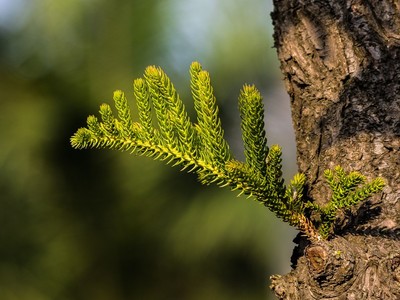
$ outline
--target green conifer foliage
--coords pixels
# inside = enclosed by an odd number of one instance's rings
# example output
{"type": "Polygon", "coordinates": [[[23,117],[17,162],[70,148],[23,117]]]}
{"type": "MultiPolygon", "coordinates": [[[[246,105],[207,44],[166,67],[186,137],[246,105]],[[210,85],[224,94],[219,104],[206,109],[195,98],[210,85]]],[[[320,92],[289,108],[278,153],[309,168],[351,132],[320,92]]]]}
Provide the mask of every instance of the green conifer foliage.
{"type": "Polygon", "coordinates": [[[332,170],[325,170],[324,176],[331,189],[332,193],[331,198],[327,205],[323,207],[314,207],[322,213],[322,221],[319,227],[320,234],[323,238],[327,238],[332,232],[333,225],[336,218],[336,214],[339,209],[344,209],[360,203],[374,194],[382,190],[385,184],[384,180],[379,177],[368,183],[365,183],[366,179],[361,173],[353,171],[348,173],[347,174],[341,166],[337,166],[332,170]]]}
{"type": "Polygon", "coordinates": [[[140,120],[133,122],[127,99],[122,91],[114,92],[114,102],[117,114],[115,116],[109,104],[102,104],[99,111],[101,120],[94,116],[87,117],[87,127],[79,129],[71,138],[71,143],[74,148],[104,148],[121,150],[162,160],[192,172],[197,172],[200,181],[204,184],[216,183],[221,186],[230,186],[232,190],[237,190],[242,194],[252,196],[267,207],[279,218],[302,231],[312,241],[328,238],[331,234],[338,210],[350,207],[381,191],[385,183],[380,177],[365,185],[365,177],[357,172],[346,173],[341,167],[325,171],[325,177],[332,191],[332,199],[322,208],[304,197],[306,177],[302,174],[296,174],[287,187],[282,177],[282,170],[281,148],[277,145],[267,146],[264,125],[264,109],[261,95],[254,85],[245,85],[240,92],[239,101],[242,136],[244,143],[245,161],[241,162],[233,157],[225,140],[216,99],[214,95],[209,73],[203,69],[199,63],[195,62],[190,65],[191,87],[197,118],[196,122],[191,121],[179,96],[170,80],[161,68],[152,66],[146,68],[143,78],[135,79],[133,86],[140,120]],[[317,211],[321,216],[321,221],[316,222],[309,219],[313,211],[317,211]]]}

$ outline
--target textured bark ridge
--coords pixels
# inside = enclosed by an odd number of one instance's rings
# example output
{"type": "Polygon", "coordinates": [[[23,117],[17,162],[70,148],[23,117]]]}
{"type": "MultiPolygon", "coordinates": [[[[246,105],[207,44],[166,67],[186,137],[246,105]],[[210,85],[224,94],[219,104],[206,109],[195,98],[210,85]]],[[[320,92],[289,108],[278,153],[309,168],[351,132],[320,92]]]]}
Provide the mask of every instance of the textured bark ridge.
{"type": "Polygon", "coordinates": [[[329,192],[323,178],[323,170],[340,164],[348,171],[358,171],[369,177],[383,177],[387,184],[383,194],[349,212],[343,212],[336,227],[339,237],[316,244],[308,244],[302,237],[297,239],[299,244],[293,255],[294,270],[284,277],[273,276],[272,287],[280,299],[400,299],[400,242],[399,238],[400,218],[400,2],[396,0],[328,0],[322,1],[274,0],[275,10],[272,14],[275,28],[275,42],[287,90],[291,98],[293,123],[296,133],[299,171],[306,174],[308,182],[308,196],[321,205],[327,201],[329,192]]]}
{"type": "Polygon", "coordinates": [[[281,299],[352,299],[400,299],[400,249],[394,249],[392,241],[384,238],[366,236],[362,239],[354,236],[349,236],[345,238],[338,237],[328,242],[310,245],[305,250],[305,255],[299,259],[297,268],[288,275],[282,277],[278,276],[272,276],[272,286],[277,296],[281,299]]]}

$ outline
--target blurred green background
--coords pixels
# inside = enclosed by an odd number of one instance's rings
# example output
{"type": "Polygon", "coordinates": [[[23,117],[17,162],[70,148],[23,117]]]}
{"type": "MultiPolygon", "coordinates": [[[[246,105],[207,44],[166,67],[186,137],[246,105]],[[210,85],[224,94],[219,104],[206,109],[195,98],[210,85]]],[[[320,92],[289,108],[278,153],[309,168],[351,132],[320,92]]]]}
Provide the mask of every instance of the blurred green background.
{"type": "Polygon", "coordinates": [[[296,172],[294,140],[290,118],[289,100],[282,86],[276,54],[272,46],[271,1],[221,0],[134,0],[0,0],[0,235],[0,300],[57,300],[182,299],[269,299],[268,278],[272,274],[288,272],[295,231],[277,219],[264,207],[252,200],[215,186],[201,186],[194,175],[181,172],[157,161],[120,152],[97,150],[72,150],[68,140],[78,127],[84,126],[87,114],[95,114],[102,102],[112,102],[112,91],[122,88],[133,103],[132,81],[141,75],[145,67],[153,64],[161,66],[171,78],[189,110],[193,112],[190,94],[188,68],[192,61],[198,60],[211,74],[227,138],[236,157],[243,158],[237,102],[238,91],[244,83],[255,83],[265,96],[267,130],[270,144],[278,143],[284,147],[284,174],[288,179],[296,172]]]}

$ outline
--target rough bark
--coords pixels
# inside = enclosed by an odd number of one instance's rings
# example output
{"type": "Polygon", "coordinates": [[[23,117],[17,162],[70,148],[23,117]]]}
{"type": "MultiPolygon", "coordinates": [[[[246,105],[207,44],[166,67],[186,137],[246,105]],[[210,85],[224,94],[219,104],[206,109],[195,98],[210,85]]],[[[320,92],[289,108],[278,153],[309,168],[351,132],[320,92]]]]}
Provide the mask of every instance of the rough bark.
{"type": "Polygon", "coordinates": [[[370,178],[380,176],[384,178],[387,184],[383,193],[349,212],[343,212],[336,225],[337,237],[311,245],[305,238],[299,236],[296,240],[298,244],[293,253],[293,270],[285,276],[273,276],[271,286],[279,299],[400,299],[400,98],[400,2],[396,0],[303,0],[274,0],[275,9],[272,15],[275,29],[275,43],[287,90],[291,98],[293,122],[296,134],[299,171],[305,173],[308,179],[308,197],[320,204],[325,203],[330,194],[323,178],[323,171],[339,164],[349,171],[356,170],[370,178]]]}

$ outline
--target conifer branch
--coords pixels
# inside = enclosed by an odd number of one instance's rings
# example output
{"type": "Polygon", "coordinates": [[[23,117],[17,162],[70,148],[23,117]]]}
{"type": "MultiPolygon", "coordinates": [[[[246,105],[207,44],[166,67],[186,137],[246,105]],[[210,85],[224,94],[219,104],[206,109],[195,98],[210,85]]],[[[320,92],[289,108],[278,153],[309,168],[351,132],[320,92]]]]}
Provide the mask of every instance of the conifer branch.
{"type": "Polygon", "coordinates": [[[304,233],[313,241],[329,237],[332,232],[334,223],[338,210],[351,207],[383,189],[384,182],[380,177],[365,185],[365,177],[357,172],[346,173],[341,167],[325,171],[324,175],[332,191],[332,198],[323,208],[305,198],[305,174],[296,174],[287,187],[282,177],[282,152],[277,144],[268,149],[264,126],[264,110],[261,94],[253,85],[245,85],[239,94],[239,110],[241,118],[241,126],[246,162],[237,161],[232,155],[223,131],[209,73],[203,70],[199,63],[195,62],[190,66],[191,87],[195,110],[197,114],[197,123],[192,123],[180,98],[171,81],[161,68],[153,66],[146,68],[143,78],[135,79],[133,86],[139,117],[138,123],[133,121],[127,99],[122,91],[115,91],[113,97],[117,115],[115,116],[109,104],[101,104],[99,113],[102,121],[92,115],[87,118],[87,127],[78,129],[71,139],[71,146],[78,149],[89,148],[104,148],[121,150],[158,159],[198,174],[200,181],[204,184],[216,183],[221,186],[230,186],[232,190],[238,190],[240,194],[251,196],[269,208],[275,215],[304,233]],[[311,213],[316,211],[321,214],[321,222],[316,223],[310,219],[311,213]]]}

